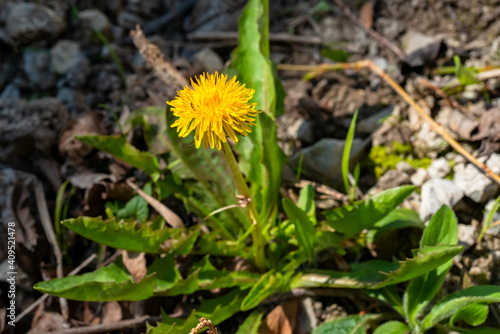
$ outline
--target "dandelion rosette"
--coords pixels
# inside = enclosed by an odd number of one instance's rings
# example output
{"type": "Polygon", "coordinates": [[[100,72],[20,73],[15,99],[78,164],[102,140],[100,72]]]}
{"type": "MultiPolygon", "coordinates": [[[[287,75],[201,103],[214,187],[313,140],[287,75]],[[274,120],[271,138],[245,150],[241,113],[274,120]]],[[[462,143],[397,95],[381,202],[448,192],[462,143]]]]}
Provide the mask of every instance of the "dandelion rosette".
{"type": "Polygon", "coordinates": [[[202,74],[195,82],[191,79],[192,89],[186,86],[183,90],[178,91],[175,99],[166,103],[172,107],[174,116],[179,117],[170,127],[176,127],[179,137],[185,137],[195,130],[195,145],[198,149],[203,141],[204,148],[210,147],[220,149],[228,136],[238,143],[236,132],[246,137],[251,131],[250,126],[255,126],[255,118],[260,111],[255,110],[256,103],[249,103],[255,91],[238,82],[235,77],[228,81],[227,76],[216,72],[214,75],[202,74]]]}

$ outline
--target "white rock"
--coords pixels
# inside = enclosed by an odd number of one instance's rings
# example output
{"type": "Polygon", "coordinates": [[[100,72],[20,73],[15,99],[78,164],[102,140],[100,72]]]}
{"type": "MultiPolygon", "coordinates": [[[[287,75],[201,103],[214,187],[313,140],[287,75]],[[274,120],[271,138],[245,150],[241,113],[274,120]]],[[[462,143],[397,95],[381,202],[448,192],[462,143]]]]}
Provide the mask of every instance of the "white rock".
{"type": "Polygon", "coordinates": [[[464,248],[465,251],[475,244],[477,236],[477,232],[476,227],[472,226],[473,225],[458,224],[458,243],[459,245],[463,245],[465,249],[464,248]]]}
{"type": "Polygon", "coordinates": [[[429,176],[427,172],[424,168],[418,168],[414,174],[412,175],[410,179],[412,184],[416,186],[422,186],[428,179],[429,181],[429,176]]]}
{"type": "Polygon", "coordinates": [[[396,170],[403,172],[409,175],[413,174],[416,171],[414,167],[407,162],[402,160],[397,163],[395,167],[396,170]]]}
{"type": "Polygon", "coordinates": [[[494,173],[499,174],[500,174],[500,154],[496,153],[492,153],[486,163],[487,167],[491,169],[494,173]]]}
{"type": "Polygon", "coordinates": [[[455,172],[454,179],[455,184],[463,191],[465,195],[477,203],[481,203],[495,195],[499,188],[499,185],[486,176],[473,165],[468,163],[465,167],[460,167],[454,168],[455,172]]]}
{"type": "Polygon", "coordinates": [[[449,163],[446,158],[440,158],[433,161],[427,170],[427,172],[431,178],[443,178],[449,174],[451,170],[449,163]]]}
{"type": "Polygon", "coordinates": [[[462,190],[452,181],[445,179],[434,178],[423,184],[421,190],[421,195],[422,201],[420,207],[420,217],[422,221],[426,221],[435,213],[439,210],[442,205],[447,205],[452,208],[462,199],[464,195],[462,190]]]}

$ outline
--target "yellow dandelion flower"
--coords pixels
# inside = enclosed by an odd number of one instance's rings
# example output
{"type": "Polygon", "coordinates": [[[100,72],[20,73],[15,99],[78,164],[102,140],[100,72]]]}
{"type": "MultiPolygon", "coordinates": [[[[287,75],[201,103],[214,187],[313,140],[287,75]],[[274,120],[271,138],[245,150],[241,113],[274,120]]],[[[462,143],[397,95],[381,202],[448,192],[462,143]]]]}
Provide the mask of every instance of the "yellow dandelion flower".
{"type": "Polygon", "coordinates": [[[238,141],[235,131],[244,136],[251,132],[250,124],[255,126],[255,118],[260,111],[255,110],[256,103],[249,103],[255,91],[238,82],[235,76],[227,82],[227,76],[216,72],[215,75],[202,74],[195,82],[191,78],[191,84],[193,88],[185,87],[182,91],[178,91],[175,99],[166,103],[172,107],[173,115],[179,117],[170,127],[177,127],[178,136],[185,137],[195,129],[195,145],[198,149],[202,141],[204,147],[221,149],[221,142],[226,142],[227,135],[236,142],[238,141]]]}

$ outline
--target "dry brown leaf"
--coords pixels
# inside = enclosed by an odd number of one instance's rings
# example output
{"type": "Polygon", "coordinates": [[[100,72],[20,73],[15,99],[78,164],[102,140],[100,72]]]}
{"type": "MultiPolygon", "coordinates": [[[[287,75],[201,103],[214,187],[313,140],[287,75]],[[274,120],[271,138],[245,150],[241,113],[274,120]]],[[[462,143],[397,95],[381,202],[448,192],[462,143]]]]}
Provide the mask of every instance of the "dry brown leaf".
{"type": "Polygon", "coordinates": [[[121,307],[119,303],[115,301],[111,301],[111,302],[106,303],[103,308],[102,324],[108,324],[117,322],[121,320],[123,316],[121,307]]]}
{"type": "Polygon", "coordinates": [[[58,146],[60,153],[64,155],[68,155],[71,161],[78,162],[82,160],[91,150],[91,148],[74,137],[77,135],[103,135],[107,132],[103,124],[104,115],[97,112],[88,112],[79,117],[74,119],[69,122],[61,133],[58,146]]]}
{"type": "Polygon", "coordinates": [[[65,329],[64,320],[61,314],[53,312],[49,312],[45,310],[43,302],[38,308],[33,318],[32,325],[31,329],[26,334],[32,334],[49,332],[54,331],[61,331],[65,329]]]}
{"type": "Polygon", "coordinates": [[[370,29],[373,27],[374,11],[374,7],[375,1],[373,0],[369,0],[371,1],[366,2],[361,8],[359,12],[359,19],[361,24],[366,28],[370,29]]]}
{"type": "Polygon", "coordinates": [[[140,282],[146,275],[147,271],[146,264],[145,253],[141,252],[142,253],[130,253],[126,250],[122,250],[123,263],[132,276],[135,283],[140,282]]]}
{"type": "Polygon", "coordinates": [[[295,328],[299,302],[298,303],[298,299],[293,299],[285,302],[279,305],[272,310],[267,316],[260,328],[259,333],[264,334],[292,334],[295,328]]]}

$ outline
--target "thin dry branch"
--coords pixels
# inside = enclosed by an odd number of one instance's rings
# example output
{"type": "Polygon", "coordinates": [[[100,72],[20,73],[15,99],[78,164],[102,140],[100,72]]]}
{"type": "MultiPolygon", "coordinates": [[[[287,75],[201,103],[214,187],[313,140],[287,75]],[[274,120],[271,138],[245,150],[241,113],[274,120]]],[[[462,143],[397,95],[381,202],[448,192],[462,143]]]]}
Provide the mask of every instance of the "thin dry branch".
{"type": "Polygon", "coordinates": [[[184,227],[182,219],[165,205],[153,197],[147,194],[143,191],[136,185],[132,181],[132,179],[127,179],[126,181],[127,185],[135,191],[153,207],[166,221],[169,225],[175,228],[180,228],[184,227]]]}

